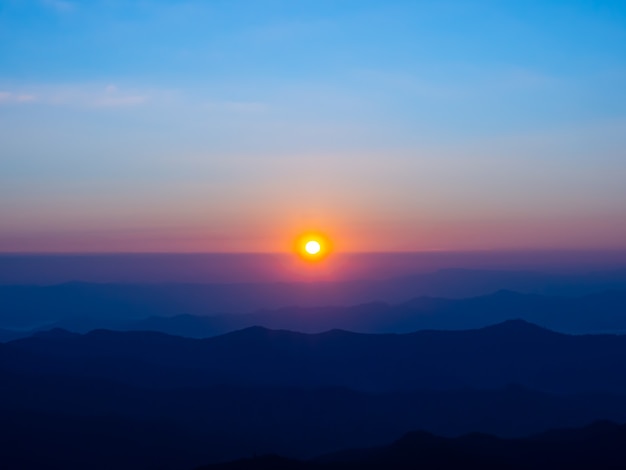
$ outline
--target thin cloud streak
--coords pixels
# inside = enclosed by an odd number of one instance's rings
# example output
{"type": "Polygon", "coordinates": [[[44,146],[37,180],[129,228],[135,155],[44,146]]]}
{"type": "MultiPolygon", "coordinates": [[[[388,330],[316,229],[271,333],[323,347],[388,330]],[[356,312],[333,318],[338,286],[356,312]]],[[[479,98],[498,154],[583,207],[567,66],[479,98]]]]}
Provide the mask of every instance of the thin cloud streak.
{"type": "Polygon", "coordinates": [[[17,93],[6,91],[0,91],[0,104],[7,103],[32,103],[37,101],[37,97],[32,94],[17,93]]]}
{"type": "Polygon", "coordinates": [[[33,104],[93,108],[118,108],[135,107],[146,104],[158,97],[164,97],[168,93],[152,90],[140,91],[133,89],[120,88],[115,85],[35,85],[31,86],[23,86],[13,90],[0,90],[0,104],[33,104]]]}

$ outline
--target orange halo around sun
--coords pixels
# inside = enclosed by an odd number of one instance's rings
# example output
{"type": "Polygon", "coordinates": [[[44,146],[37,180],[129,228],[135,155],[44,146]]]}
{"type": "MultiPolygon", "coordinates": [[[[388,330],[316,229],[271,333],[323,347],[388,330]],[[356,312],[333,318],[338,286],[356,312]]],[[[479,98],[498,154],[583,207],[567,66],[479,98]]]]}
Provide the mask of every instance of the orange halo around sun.
{"type": "Polygon", "coordinates": [[[309,261],[319,261],[327,257],[331,250],[331,243],[327,237],[319,233],[309,232],[298,237],[295,244],[295,252],[302,258],[309,261]]]}

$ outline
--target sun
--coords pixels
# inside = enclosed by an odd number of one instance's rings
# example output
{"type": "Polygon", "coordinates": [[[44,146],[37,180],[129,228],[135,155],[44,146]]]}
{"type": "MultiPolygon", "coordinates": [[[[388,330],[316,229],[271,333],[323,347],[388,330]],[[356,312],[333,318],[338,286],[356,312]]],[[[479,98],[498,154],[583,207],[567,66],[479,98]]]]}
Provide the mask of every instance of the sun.
{"type": "Polygon", "coordinates": [[[305,247],[305,251],[310,254],[314,255],[318,254],[321,250],[321,246],[319,242],[315,240],[311,240],[306,243],[305,247]]]}
{"type": "Polygon", "coordinates": [[[315,262],[325,259],[331,253],[331,244],[328,237],[318,232],[310,232],[300,235],[295,242],[294,250],[303,260],[315,262]]]}

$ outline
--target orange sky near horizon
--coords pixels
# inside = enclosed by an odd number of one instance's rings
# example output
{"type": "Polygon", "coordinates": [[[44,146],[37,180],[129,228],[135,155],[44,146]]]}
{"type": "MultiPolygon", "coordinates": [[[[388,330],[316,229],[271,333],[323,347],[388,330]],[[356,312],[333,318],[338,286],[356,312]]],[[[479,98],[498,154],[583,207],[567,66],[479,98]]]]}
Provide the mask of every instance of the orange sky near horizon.
{"type": "Polygon", "coordinates": [[[35,230],[0,234],[0,252],[119,253],[127,252],[202,253],[282,253],[295,252],[294,241],[305,233],[323,233],[331,240],[334,252],[345,253],[376,252],[396,252],[553,249],[581,250],[594,249],[626,249],[626,220],[609,217],[580,217],[565,220],[535,219],[460,221],[441,221],[369,223],[354,223],[323,221],[313,224],[275,223],[268,226],[247,224],[234,227],[158,227],[133,229],[96,227],[89,229],[83,227],[65,230],[35,230]]]}

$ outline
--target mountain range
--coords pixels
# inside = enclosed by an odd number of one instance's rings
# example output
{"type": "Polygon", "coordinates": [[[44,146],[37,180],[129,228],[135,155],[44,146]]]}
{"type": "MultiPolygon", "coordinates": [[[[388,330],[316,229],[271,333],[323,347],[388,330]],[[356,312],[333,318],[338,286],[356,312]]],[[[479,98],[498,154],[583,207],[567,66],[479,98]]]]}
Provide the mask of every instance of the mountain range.
{"type": "Polygon", "coordinates": [[[149,332],[92,331],[84,335],[56,329],[0,344],[0,442],[4,463],[13,462],[13,468],[163,468],[180,469],[265,454],[278,454],[287,459],[309,459],[351,448],[372,449],[417,429],[450,439],[475,431],[509,439],[553,429],[580,427],[600,419],[626,423],[626,337],[618,335],[563,335],[517,319],[485,328],[456,331],[423,331],[406,334],[362,334],[336,330],[315,335],[254,327],[202,340],[149,332]]]}
{"type": "MultiPolygon", "coordinates": [[[[566,297],[579,297],[611,290],[626,290],[626,271],[601,272],[588,274],[551,274],[536,272],[473,270],[445,270],[393,279],[342,282],[223,284],[103,284],[71,283],[45,286],[29,285],[0,285],[0,328],[16,330],[21,329],[47,328],[60,321],[80,332],[96,328],[121,328],[131,323],[150,317],[168,317],[180,315],[209,316],[223,316],[227,314],[248,314],[259,311],[283,309],[289,306],[304,308],[324,308],[332,305],[336,309],[367,304],[380,304],[401,305],[420,297],[441,297],[447,299],[459,299],[488,295],[501,290],[508,290],[526,294],[566,297]]],[[[225,332],[219,329],[213,334],[225,332]]]]}
{"type": "Polygon", "coordinates": [[[521,439],[500,439],[493,436],[475,433],[455,438],[441,438],[425,432],[411,432],[388,446],[343,452],[308,461],[298,461],[271,455],[202,467],[203,470],[292,470],[411,469],[464,469],[468,468],[521,470],[584,469],[621,469],[626,459],[626,427],[607,422],[598,422],[581,429],[551,431],[521,439]]]}
{"type": "Polygon", "coordinates": [[[495,388],[514,383],[545,392],[596,392],[626,393],[626,335],[566,335],[553,332],[520,320],[513,320],[486,328],[462,331],[423,331],[407,334],[361,334],[338,330],[313,335],[254,327],[212,338],[200,339],[183,338],[152,332],[121,332],[98,330],[82,335],[56,330],[0,345],[0,367],[20,373],[35,370],[113,380],[131,384],[161,387],[209,386],[227,384],[250,386],[341,387],[368,392],[383,392],[422,389],[495,388]]]}
{"type": "MultiPolygon", "coordinates": [[[[261,310],[246,314],[197,315],[158,315],[140,316],[148,313],[147,306],[133,303],[116,305],[98,304],[98,297],[87,294],[79,304],[84,306],[81,315],[71,308],[51,308],[55,304],[38,306],[46,313],[47,322],[38,327],[17,329],[0,329],[0,342],[30,336],[33,332],[58,328],[76,332],[84,332],[104,328],[123,331],[153,331],[194,338],[210,337],[254,326],[310,333],[319,333],[333,329],[338,329],[366,333],[406,333],[424,329],[455,330],[484,327],[511,319],[522,319],[556,331],[568,333],[621,333],[626,331],[626,290],[614,290],[572,297],[564,297],[517,293],[503,290],[489,295],[460,299],[448,299],[429,297],[420,297],[398,304],[375,302],[353,306],[301,307],[288,307],[272,310],[261,310]],[[132,316],[127,310],[135,308],[132,316]]],[[[44,320],[36,308],[39,302],[29,305],[14,298],[12,302],[3,302],[5,309],[0,317],[0,325],[25,324],[27,318],[44,320]]]]}

